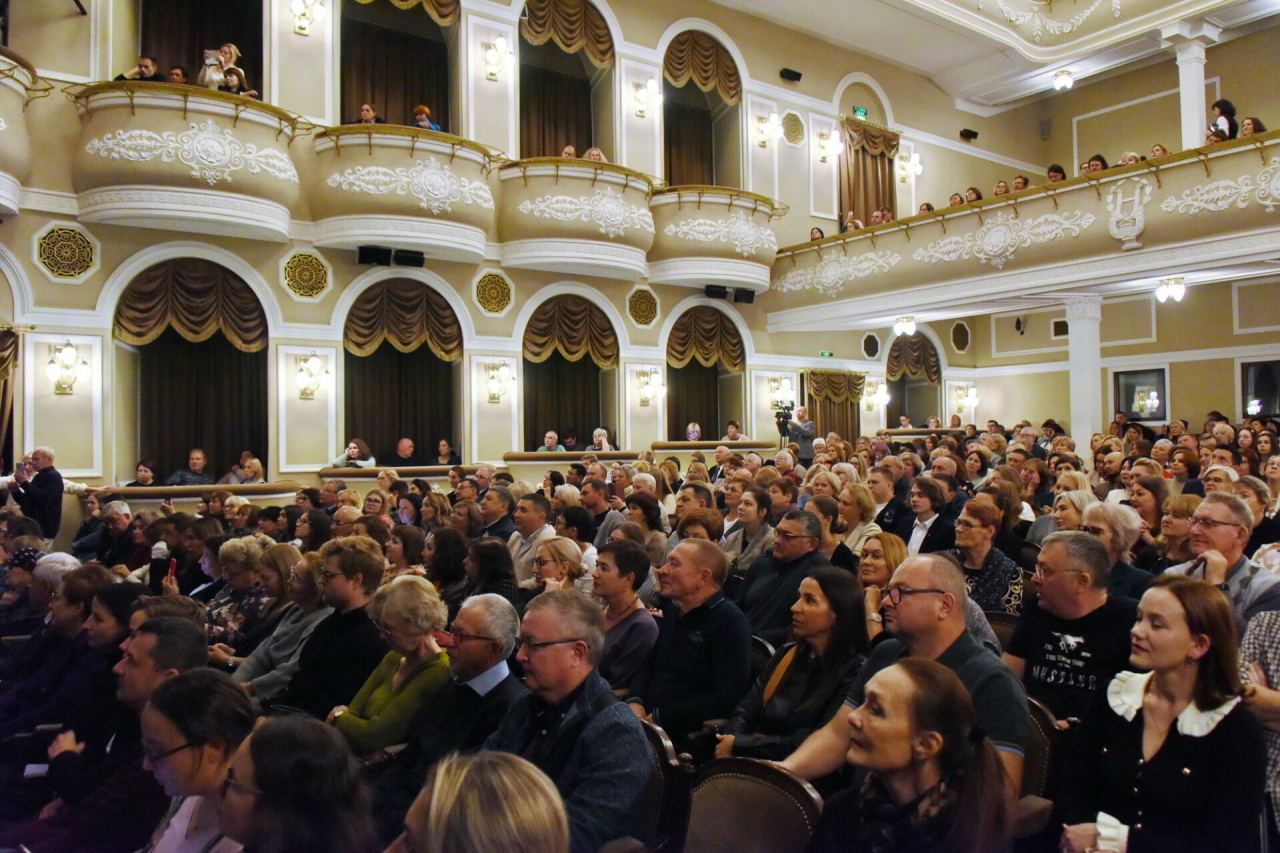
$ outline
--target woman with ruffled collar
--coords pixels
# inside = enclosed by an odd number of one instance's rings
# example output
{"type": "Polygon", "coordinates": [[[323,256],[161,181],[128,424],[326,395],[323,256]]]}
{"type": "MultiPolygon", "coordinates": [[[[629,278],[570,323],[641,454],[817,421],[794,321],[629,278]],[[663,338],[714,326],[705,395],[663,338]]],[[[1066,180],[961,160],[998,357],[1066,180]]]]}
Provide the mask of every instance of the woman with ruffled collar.
{"type": "Polygon", "coordinates": [[[1259,849],[1259,821],[1264,801],[1266,751],[1261,725],[1241,701],[1243,690],[1237,663],[1238,640],[1231,602],[1208,582],[1183,576],[1164,575],[1154,581],[1142,596],[1132,637],[1131,665],[1144,672],[1120,672],[1078,729],[1064,769],[1060,801],[1064,830],[1060,844],[1064,853],[1104,850],[1119,853],[1221,851],[1253,851],[1259,849]]]}

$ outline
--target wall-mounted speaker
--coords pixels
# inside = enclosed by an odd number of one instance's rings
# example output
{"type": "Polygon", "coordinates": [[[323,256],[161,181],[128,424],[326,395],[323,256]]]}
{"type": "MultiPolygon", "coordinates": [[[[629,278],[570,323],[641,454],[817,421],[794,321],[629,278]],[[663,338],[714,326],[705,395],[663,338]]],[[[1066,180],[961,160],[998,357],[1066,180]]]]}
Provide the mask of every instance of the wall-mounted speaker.
{"type": "Polygon", "coordinates": [[[976,131],[967,128],[961,130],[959,136],[966,141],[972,141],[977,139],[980,134],[976,131]]]}
{"type": "Polygon", "coordinates": [[[727,299],[729,295],[728,288],[723,286],[710,285],[704,287],[704,292],[706,297],[714,299],[727,299]]]}
{"type": "Polygon", "coordinates": [[[783,68],[780,72],[781,79],[791,82],[799,82],[802,77],[802,73],[789,68],[783,68]]]}
{"type": "Polygon", "coordinates": [[[393,253],[391,249],[387,247],[373,246],[359,246],[358,253],[357,263],[361,265],[391,266],[393,259],[393,253]]]}
{"type": "Polygon", "coordinates": [[[396,249],[393,254],[393,263],[398,266],[415,267],[420,268],[425,266],[425,254],[419,251],[396,249]]]}
{"type": "Polygon", "coordinates": [[[753,304],[755,295],[754,291],[742,288],[735,288],[733,295],[733,302],[739,304],[753,304]]]}

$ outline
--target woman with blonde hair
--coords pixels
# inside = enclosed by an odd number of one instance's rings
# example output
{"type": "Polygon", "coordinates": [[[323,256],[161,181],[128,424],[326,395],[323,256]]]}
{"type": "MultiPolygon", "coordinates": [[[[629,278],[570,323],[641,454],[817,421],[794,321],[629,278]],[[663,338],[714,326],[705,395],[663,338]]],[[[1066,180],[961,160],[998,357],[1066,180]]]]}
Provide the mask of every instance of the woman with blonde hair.
{"type": "Polygon", "coordinates": [[[881,529],[875,522],[875,499],[868,486],[862,483],[854,483],[844,488],[839,494],[838,503],[841,517],[847,529],[844,541],[855,556],[861,559],[864,547],[869,538],[880,533],[881,529]]]}
{"type": "Polygon", "coordinates": [[[531,599],[544,592],[570,588],[576,588],[589,594],[591,590],[591,576],[585,572],[582,563],[582,551],[572,539],[557,536],[546,539],[539,545],[533,564],[533,578],[521,584],[531,599]]]}
{"type": "Polygon", "coordinates": [[[384,491],[390,492],[391,484],[401,479],[398,473],[394,468],[386,468],[379,471],[377,478],[378,487],[384,491]]]}
{"type": "Polygon", "coordinates": [[[569,853],[569,826],[562,798],[553,781],[529,761],[509,753],[481,752],[467,755],[453,754],[440,761],[431,771],[424,787],[407,814],[405,832],[389,849],[388,853],[569,853]],[[501,803],[503,808],[495,809],[494,803],[501,803]]]}
{"type": "Polygon", "coordinates": [[[337,496],[336,501],[336,506],[341,507],[346,506],[358,508],[362,505],[357,490],[348,488],[340,491],[337,496]]]}
{"type": "Polygon", "coordinates": [[[782,479],[782,475],[777,471],[776,467],[768,466],[760,469],[755,475],[754,482],[756,486],[767,490],[770,485],[779,480],[782,479]]]}
{"type": "MultiPolygon", "coordinates": [[[[854,461],[843,461],[832,466],[831,473],[836,476],[839,484],[838,492],[849,485],[862,482],[863,478],[854,461]]],[[[858,457],[851,455],[846,457],[857,461],[858,457]]]]}
{"type": "Polygon", "coordinates": [[[691,462],[687,469],[684,484],[697,483],[703,484],[709,486],[711,482],[709,472],[705,464],[701,462],[691,462]]]}
{"type": "Polygon", "coordinates": [[[391,496],[380,488],[374,488],[367,493],[363,504],[363,515],[373,515],[385,518],[389,516],[392,504],[391,496]]]}
{"type": "Polygon", "coordinates": [[[823,496],[829,497],[834,501],[842,488],[839,478],[827,469],[815,465],[816,470],[811,469],[806,476],[800,500],[800,505],[803,510],[814,497],[823,496]]]}
{"type": "Polygon", "coordinates": [[[1190,549],[1190,539],[1192,518],[1195,510],[1204,499],[1195,495],[1181,494],[1168,497],[1163,504],[1163,514],[1155,544],[1160,559],[1149,569],[1154,574],[1160,574],[1169,567],[1190,561],[1195,558],[1190,549]]]}

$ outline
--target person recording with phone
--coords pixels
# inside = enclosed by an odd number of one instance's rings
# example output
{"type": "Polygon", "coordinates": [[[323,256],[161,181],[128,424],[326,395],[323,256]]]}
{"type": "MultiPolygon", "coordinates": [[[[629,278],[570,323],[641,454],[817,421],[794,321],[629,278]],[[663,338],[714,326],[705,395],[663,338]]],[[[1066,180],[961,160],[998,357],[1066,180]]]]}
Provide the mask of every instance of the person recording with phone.
{"type": "Polygon", "coordinates": [[[197,80],[198,85],[206,88],[215,90],[226,84],[224,72],[227,68],[236,67],[241,55],[240,51],[234,44],[226,43],[216,50],[204,50],[202,64],[197,80]]]}

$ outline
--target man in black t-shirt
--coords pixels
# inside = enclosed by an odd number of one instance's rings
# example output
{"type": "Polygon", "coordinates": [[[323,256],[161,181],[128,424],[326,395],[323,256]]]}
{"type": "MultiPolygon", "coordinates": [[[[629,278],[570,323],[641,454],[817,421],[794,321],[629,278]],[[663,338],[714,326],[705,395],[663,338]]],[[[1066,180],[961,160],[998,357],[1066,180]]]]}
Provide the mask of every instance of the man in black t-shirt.
{"type": "Polygon", "coordinates": [[[1107,594],[1110,560],[1105,548],[1095,538],[1081,532],[1059,532],[1045,538],[1033,580],[1037,594],[1024,599],[1020,620],[1002,658],[1024,682],[1028,695],[1045,704],[1058,719],[1081,718],[1092,703],[1099,699],[1116,673],[1128,668],[1131,647],[1130,632],[1136,620],[1137,601],[1107,594]]]}

